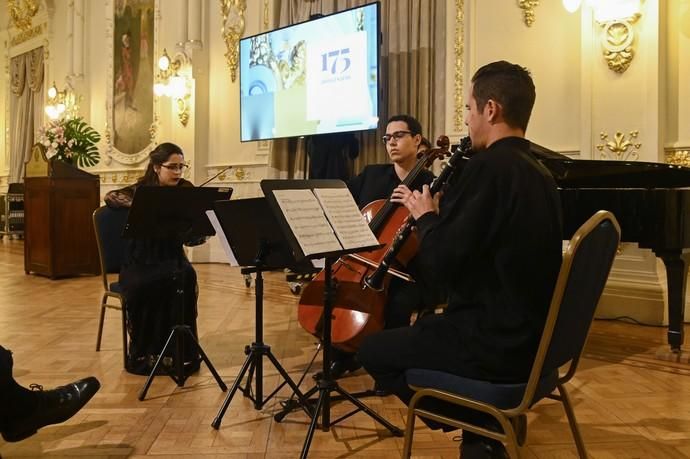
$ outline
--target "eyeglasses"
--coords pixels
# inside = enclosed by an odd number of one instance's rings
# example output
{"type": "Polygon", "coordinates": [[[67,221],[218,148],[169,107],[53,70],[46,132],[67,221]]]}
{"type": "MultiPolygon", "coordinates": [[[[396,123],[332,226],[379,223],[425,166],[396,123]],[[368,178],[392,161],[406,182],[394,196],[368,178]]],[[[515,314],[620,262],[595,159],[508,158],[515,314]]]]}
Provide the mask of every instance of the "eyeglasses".
{"type": "Polygon", "coordinates": [[[161,164],[161,166],[169,170],[175,171],[178,172],[182,172],[189,167],[187,164],[161,164]]]}
{"type": "Polygon", "coordinates": [[[412,131],[406,131],[400,130],[402,131],[398,131],[391,133],[393,134],[386,134],[382,136],[382,141],[384,145],[388,144],[389,143],[391,139],[395,139],[397,141],[401,139],[406,135],[412,135],[412,131]]]}

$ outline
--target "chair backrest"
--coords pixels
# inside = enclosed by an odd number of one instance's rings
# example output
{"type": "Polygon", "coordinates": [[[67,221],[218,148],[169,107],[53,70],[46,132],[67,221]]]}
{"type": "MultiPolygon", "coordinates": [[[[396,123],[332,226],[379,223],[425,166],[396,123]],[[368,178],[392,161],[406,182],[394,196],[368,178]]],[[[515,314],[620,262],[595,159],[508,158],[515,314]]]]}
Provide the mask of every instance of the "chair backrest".
{"type": "Polygon", "coordinates": [[[119,273],[122,261],[126,248],[126,240],[121,237],[128,215],[128,209],[124,208],[120,209],[113,209],[106,206],[102,206],[94,211],[93,216],[93,221],[101,265],[101,269],[104,279],[105,287],[107,290],[107,274],[112,273],[119,273]]]}
{"type": "Polygon", "coordinates": [[[620,227],[613,214],[607,211],[599,211],[584,223],[573,236],[563,258],[542,337],[531,373],[523,405],[530,404],[539,378],[570,362],[570,367],[561,382],[567,381],[574,373],[586,340],[597,307],[617,251],[620,239],[620,227]]]}

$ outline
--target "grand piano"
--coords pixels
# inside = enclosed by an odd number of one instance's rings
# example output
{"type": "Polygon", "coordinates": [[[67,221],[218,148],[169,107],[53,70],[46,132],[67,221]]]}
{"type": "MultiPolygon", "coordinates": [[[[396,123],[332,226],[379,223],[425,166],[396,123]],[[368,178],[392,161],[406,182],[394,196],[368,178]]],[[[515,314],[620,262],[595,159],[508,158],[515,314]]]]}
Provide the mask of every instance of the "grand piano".
{"type": "Polygon", "coordinates": [[[534,144],[531,150],[551,172],[559,186],[564,216],[564,238],[569,239],[579,227],[595,212],[602,209],[612,211],[621,225],[621,242],[637,242],[640,248],[650,249],[663,261],[667,271],[668,295],[668,342],[673,352],[679,352],[684,339],[683,331],[686,282],[688,271],[688,259],[683,253],[683,248],[690,248],[690,168],[674,165],[658,163],[599,160],[574,160],[534,144]]]}

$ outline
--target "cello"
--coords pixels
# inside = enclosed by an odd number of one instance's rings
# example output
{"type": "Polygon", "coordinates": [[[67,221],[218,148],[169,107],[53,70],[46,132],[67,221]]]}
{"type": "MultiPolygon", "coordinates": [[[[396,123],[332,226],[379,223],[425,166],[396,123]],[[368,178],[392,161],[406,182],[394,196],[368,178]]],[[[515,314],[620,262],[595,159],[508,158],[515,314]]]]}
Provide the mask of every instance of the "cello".
{"type": "MultiPolygon", "coordinates": [[[[416,237],[410,237],[413,223],[406,208],[388,200],[377,200],[364,207],[361,211],[369,223],[370,228],[384,246],[372,251],[346,255],[338,259],[332,266],[332,279],[334,290],[331,339],[333,344],[344,351],[355,352],[363,338],[384,328],[384,309],[387,299],[386,289],[392,275],[411,281],[411,277],[403,271],[392,267],[393,262],[404,267],[416,253],[417,245],[416,237]],[[407,226],[404,234],[400,232],[407,226]]],[[[298,321],[303,328],[314,336],[320,337],[321,333],[324,292],[324,274],[322,270],[304,289],[300,298],[298,313],[298,321]]],[[[409,187],[421,172],[432,164],[435,159],[451,155],[448,150],[449,139],[442,135],[437,142],[438,147],[421,153],[414,167],[402,183],[409,187]]],[[[440,176],[451,174],[451,160],[464,154],[459,148],[440,176]]],[[[436,185],[438,178],[432,186],[436,185]]]]}

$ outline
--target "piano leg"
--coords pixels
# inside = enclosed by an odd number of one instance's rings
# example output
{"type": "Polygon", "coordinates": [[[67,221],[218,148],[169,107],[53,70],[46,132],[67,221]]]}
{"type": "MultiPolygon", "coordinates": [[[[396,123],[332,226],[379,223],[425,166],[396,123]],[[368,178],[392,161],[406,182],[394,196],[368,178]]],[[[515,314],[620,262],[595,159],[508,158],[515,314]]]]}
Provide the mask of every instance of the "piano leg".
{"type": "Polygon", "coordinates": [[[659,250],[654,253],[662,259],[665,265],[667,273],[668,299],[668,314],[669,318],[668,335],[668,342],[673,353],[680,353],[684,339],[683,334],[685,301],[686,283],[688,272],[688,260],[687,255],[683,254],[681,250],[659,250]]]}

